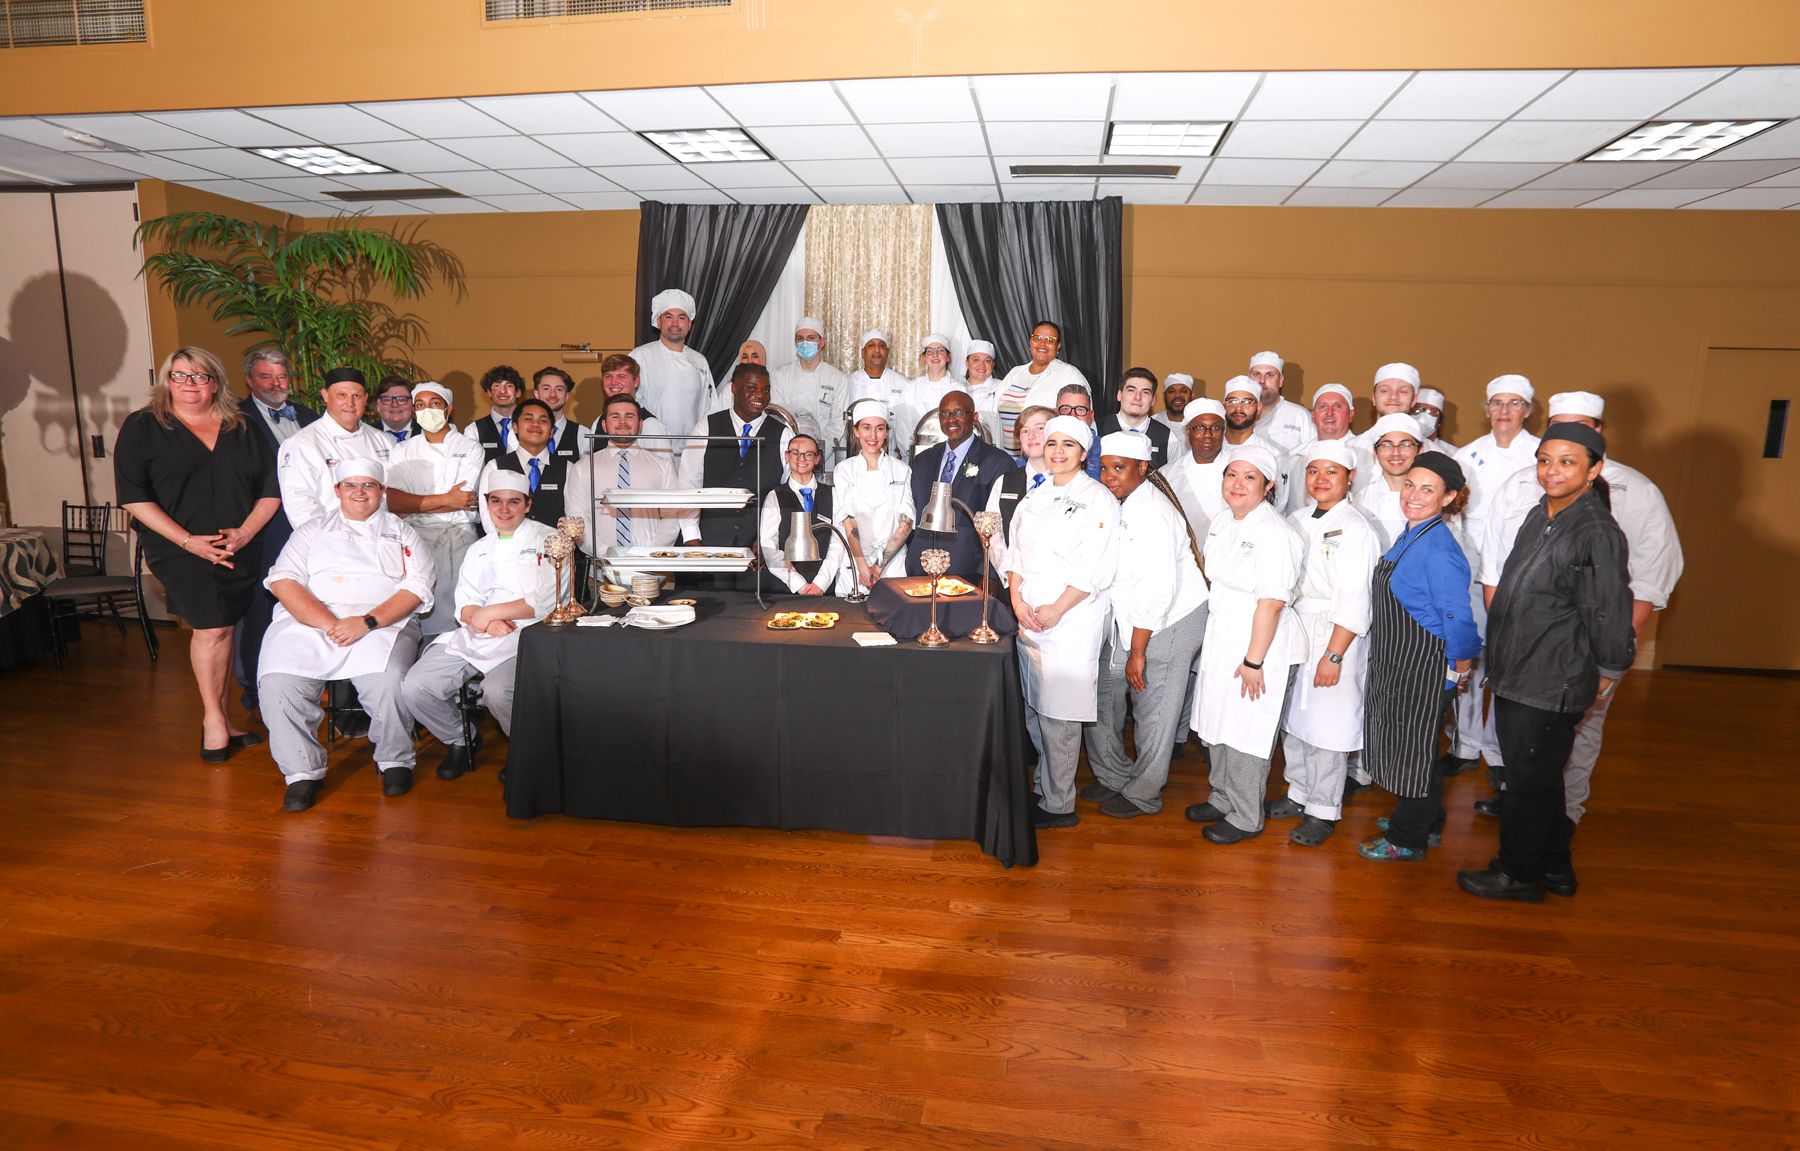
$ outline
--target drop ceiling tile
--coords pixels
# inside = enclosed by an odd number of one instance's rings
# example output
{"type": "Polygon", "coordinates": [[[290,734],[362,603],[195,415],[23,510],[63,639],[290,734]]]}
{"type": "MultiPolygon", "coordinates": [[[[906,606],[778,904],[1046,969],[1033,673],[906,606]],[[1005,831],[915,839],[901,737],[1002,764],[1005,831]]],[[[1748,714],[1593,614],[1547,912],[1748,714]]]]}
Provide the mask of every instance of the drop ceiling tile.
{"type": "Polygon", "coordinates": [[[1451,208],[1471,208],[1498,194],[1494,189],[1432,188],[1416,186],[1399,192],[1383,203],[1384,207],[1451,208]]]}
{"type": "Polygon", "coordinates": [[[973,77],[973,82],[983,121],[1064,120],[1100,120],[1106,117],[1112,82],[1111,74],[1034,74],[973,77]]]}
{"type": "MultiPolygon", "coordinates": [[[[0,140],[0,163],[20,173],[47,180],[79,184],[133,182],[143,173],[108,162],[103,163],[86,157],[113,155],[108,153],[66,153],[33,145],[20,141],[0,140]]],[[[195,173],[197,178],[213,178],[211,173],[195,173]]],[[[10,173],[3,178],[14,179],[10,173]]]]}
{"type": "Polygon", "coordinates": [[[430,202],[432,214],[439,215],[484,214],[501,213],[503,209],[476,199],[448,199],[430,202]]]}
{"type": "Polygon", "coordinates": [[[429,215],[435,213],[422,207],[399,201],[374,201],[369,203],[346,204],[336,212],[326,211],[325,215],[347,215],[366,212],[370,216],[376,217],[429,215]]]}
{"type": "Polygon", "coordinates": [[[878,157],[879,153],[860,126],[825,125],[816,127],[769,127],[756,130],[755,137],[769,154],[784,161],[843,160],[878,157]]]}
{"type": "Polygon", "coordinates": [[[1546,71],[1430,71],[1417,73],[1379,112],[1380,119],[1499,119],[1508,117],[1568,73],[1558,70],[1546,71]]]}
{"type": "Polygon", "coordinates": [[[622,126],[574,92],[548,94],[469,98],[466,102],[489,116],[519,132],[530,135],[618,132],[622,126]]]}
{"type": "MultiPolygon", "coordinates": [[[[1792,160],[1753,160],[1749,161],[1708,161],[1689,164],[1645,182],[1642,186],[1646,188],[1733,188],[1751,184],[1788,171],[1797,167],[1792,160]]],[[[1647,165],[1660,168],[1659,164],[1647,165]]]]}
{"type": "Polygon", "coordinates": [[[1326,163],[1308,182],[1311,187],[1390,189],[1407,187],[1434,170],[1439,165],[1435,162],[1371,161],[1366,160],[1335,160],[1326,163]]]}
{"type": "MultiPolygon", "coordinates": [[[[1652,162],[1635,163],[1631,162],[1597,163],[1575,163],[1563,166],[1523,186],[1536,190],[1621,189],[1642,183],[1654,177],[1661,171],[1669,171],[1652,162]]],[[[1670,169],[1682,166],[1671,164],[1670,169]]]]}
{"type": "Polygon", "coordinates": [[[636,133],[615,131],[599,133],[544,134],[532,137],[539,143],[578,164],[592,166],[603,166],[613,164],[641,164],[674,162],[667,154],[636,133]]]}
{"type": "Polygon", "coordinates": [[[716,187],[734,191],[739,189],[780,188],[799,189],[802,185],[801,181],[780,163],[769,161],[765,162],[725,162],[705,165],[704,178],[716,187]]]}
{"type": "MultiPolygon", "coordinates": [[[[329,179],[345,187],[363,190],[376,190],[414,186],[442,186],[435,174],[416,175],[404,173],[385,173],[381,174],[356,174],[336,176],[329,179]]],[[[267,186],[282,184],[288,181],[258,178],[255,182],[267,186]]]]}
{"type": "Polygon", "coordinates": [[[504,169],[535,167],[571,166],[574,162],[528,137],[520,136],[474,137],[450,139],[442,142],[448,149],[491,168],[504,169]]]}
{"type": "Polygon", "coordinates": [[[1213,160],[1201,183],[1208,185],[1230,184],[1268,186],[1285,185],[1291,188],[1307,180],[1320,166],[1317,161],[1297,160],[1222,159],[1213,160]]]}
{"type": "Polygon", "coordinates": [[[733,124],[732,117],[700,87],[605,92],[584,92],[583,96],[625,127],[634,131],[715,128],[733,124]]]}
{"type": "Polygon", "coordinates": [[[1637,127],[1639,120],[1624,121],[1561,121],[1539,122],[1512,121],[1501,125],[1458,157],[1462,161],[1501,162],[1568,162],[1576,160],[1637,127]]]}
{"type": "Polygon", "coordinates": [[[1246,121],[1235,124],[1227,134],[1218,154],[1227,157],[1305,158],[1325,159],[1333,155],[1358,129],[1360,122],[1348,120],[1288,120],[1284,121],[1246,121]]]}
{"type": "MultiPolygon", "coordinates": [[[[339,191],[360,187],[371,186],[354,183],[349,179],[296,175],[292,177],[276,178],[259,178],[253,182],[282,199],[323,198],[326,192],[335,190],[339,191]]],[[[371,178],[385,182],[381,186],[392,186],[395,177],[391,175],[379,175],[371,178]]]]}
{"type": "Polygon", "coordinates": [[[1218,185],[1202,183],[1195,189],[1188,202],[1194,205],[1237,206],[1271,206],[1280,204],[1296,190],[1293,186],[1231,185],[1218,185]]]}
{"type": "Polygon", "coordinates": [[[65,137],[61,128],[46,121],[31,117],[0,118],[0,135],[61,151],[88,151],[92,149],[87,145],[72,141],[65,137]]]}
{"type": "Polygon", "coordinates": [[[850,186],[892,183],[895,178],[883,161],[871,159],[837,159],[789,162],[788,166],[796,175],[810,185],[850,186]]]}
{"type": "Polygon", "coordinates": [[[1717,154],[1722,159],[1739,160],[1773,158],[1785,158],[1800,159],[1800,119],[1786,124],[1779,125],[1741,143],[1724,150],[1717,154]]]}
{"type": "Polygon", "coordinates": [[[1194,182],[1185,180],[1152,182],[1148,181],[1116,182],[1103,180],[1099,183],[1096,195],[1100,197],[1121,196],[1126,203],[1147,204],[1186,204],[1195,187],[1194,182]]]}
{"type": "Polygon", "coordinates": [[[732,204],[737,202],[729,194],[715,190],[662,190],[647,194],[642,198],[647,201],[666,203],[693,204],[732,204]]]}
{"type": "Polygon", "coordinates": [[[1433,120],[1383,120],[1369,121],[1337,154],[1340,159],[1449,161],[1497,125],[1497,121],[1433,120]]]}
{"type": "Polygon", "coordinates": [[[458,99],[436,99],[356,104],[355,108],[395,125],[408,134],[422,138],[440,140],[449,138],[499,136],[511,134],[509,127],[458,99]]]}
{"type": "Polygon", "coordinates": [[[534,189],[498,171],[483,170],[479,171],[432,173],[422,174],[420,180],[432,185],[440,186],[470,196],[488,197],[498,195],[532,193],[534,189]]]}
{"type": "Polygon", "coordinates": [[[1300,207],[1377,207],[1394,194],[1392,189],[1333,187],[1309,187],[1298,188],[1285,202],[1287,206],[1300,207]]]}
{"type": "Polygon", "coordinates": [[[1780,119],[1800,117],[1800,67],[1752,67],[1743,68],[1668,110],[1666,119],[1780,119]]]}
{"type": "Polygon", "coordinates": [[[656,165],[639,165],[609,166],[598,169],[601,175],[624,188],[634,192],[711,191],[713,186],[681,164],[668,163],[656,165]]]}
{"type": "Polygon", "coordinates": [[[706,91],[742,124],[749,127],[842,124],[854,123],[853,117],[827,81],[713,86],[706,91]]]}
{"type": "Polygon", "coordinates": [[[323,143],[340,147],[371,141],[407,140],[409,134],[382,120],[345,105],[302,106],[246,109],[252,114],[323,143]]]}
{"type": "Polygon", "coordinates": [[[320,206],[310,201],[293,200],[265,199],[253,202],[264,208],[294,216],[304,217],[317,216],[321,214],[320,206]]]}
{"type": "Polygon", "coordinates": [[[897,185],[882,185],[850,186],[815,186],[814,190],[826,204],[901,204],[909,202],[905,192],[897,185]]]}
{"type": "Polygon", "coordinates": [[[1648,119],[1728,73],[1731,69],[1599,69],[1577,71],[1516,114],[1522,120],[1553,120],[1648,119]]]}
{"type": "Polygon", "coordinates": [[[1600,190],[1554,190],[1522,189],[1504,193],[1487,202],[1484,207],[1527,208],[1573,208],[1602,194],[1600,190]]]}
{"type": "Polygon", "coordinates": [[[1229,121],[1238,119],[1261,74],[1256,72],[1224,73],[1124,73],[1117,77],[1111,117],[1115,121],[1229,121]]]}
{"type": "Polygon", "coordinates": [[[978,118],[966,77],[913,77],[907,78],[841,81],[836,86],[841,96],[863,124],[930,122],[973,122],[978,118]]]}
{"type": "Polygon", "coordinates": [[[1736,189],[1690,203],[1685,206],[1689,209],[1730,210],[1775,210],[1790,207],[1800,202],[1800,194],[1791,190],[1768,188],[1736,189]]]}
{"type": "Polygon", "coordinates": [[[1634,188],[1625,190],[1615,191],[1583,204],[1582,208],[1631,209],[1673,209],[1715,193],[1720,189],[1658,189],[1634,188]]]}
{"type": "Polygon", "coordinates": [[[976,203],[999,202],[1001,198],[997,185],[984,185],[912,186],[907,189],[914,203],[930,204],[957,203],[976,203]]]}
{"type": "Polygon", "coordinates": [[[641,201],[641,197],[634,193],[619,191],[609,192],[572,192],[561,194],[559,198],[583,210],[613,210],[636,209],[641,201]]]}
{"type": "Polygon", "coordinates": [[[1795,168],[1778,175],[1756,182],[1753,187],[1769,188],[1774,187],[1784,188],[1800,186],[1800,168],[1795,168]]]}
{"type": "Polygon", "coordinates": [[[401,171],[444,171],[481,169],[483,164],[455,154],[433,143],[417,140],[386,142],[366,142],[343,149],[362,158],[401,171]]]}
{"type": "Polygon", "coordinates": [[[1010,202],[1073,200],[1091,200],[1095,198],[1095,184],[1093,180],[1071,183],[1040,181],[1008,180],[1002,183],[1001,188],[1004,199],[1010,202]]]}
{"type": "Polygon", "coordinates": [[[918,183],[940,185],[992,182],[995,178],[995,169],[987,158],[938,157],[920,159],[902,158],[889,161],[896,177],[905,185],[918,183]]]}
{"type": "Polygon", "coordinates": [[[203,149],[167,151],[156,153],[164,158],[225,176],[254,178],[264,176],[275,178],[299,174],[299,169],[237,149],[212,147],[203,149]]]}
{"type": "Polygon", "coordinates": [[[1066,157],[1079,156],[1097,160],[1104,142],[1106,126],[1105,121],[989,121],[985,124],[991,151],[997,155],[1036,153],[1066,157]]]}
{"type": "Polygon", "coordinates": [[[216,179],[221,175],[151,153],[128,153],[88,152],[79,154],[80,159],[92,158],[97,162],[141,176],[177,182],[216,179]]]}
{"type": "Polygon", "coordinates": [[[618,186],[595,172],[585,168],[549,168],[545,169],[515,169],[508,173],[512,178],[540,192],[560,195],[566,193],[589,192],[621,192],[618,186]]]}
{"type": "Polygon", "coordinates": [[[180,181],[181,185],[244,202],[254,202],[259,199],[269,197],[269,192],[259,185],[245,181],[212,179],[196,181],[180,181]]]}
{"type": "Polygon", "coordinates": [[[218,109],[201,111],[160,112],[149,116],[154,120],[221,145],[237,147],[308,145],[316,142],[310,138],[235,109],[218,109]]]}
{"type": "Polygon", "coordinates": [[[1507,163],[1482,163],[1458,161],[1444,165],[1418,183],[1422,187],[1482,189],[1507,189],[1520,186],[1559,167],[1555,164],[1507,163]]]}
{"type": "Polygon", "coordinates": [[[573,205],[556,197],[540,194],[525,194],[521,195],[498,195],[480,197],[486,202],[509,212],[540,212],[577,210],[573,205]]]}
{"type": "Polygon", "coordinates": [[[55,116],[51,121],[60,127],[81,131],[113,143],[146,150],[195,149],[216,146],[214,141],[138,115],[55,116]]]}
{"type": "Polygon", "coordinates": [[[815,204],[821,202],[819,198],[802,186],[789,188],[754,188],[730,189],[729,193],[737,202],[747,204],[815,204]]]}
{"type": "Polygon", "coordinates": [[[886,123],[868,125],[867,132],[882,154],[889,157],[966,156],[986,156],[988,149],[980,125],[975,123],[946,123],[932,124],[886,123]]]}
{"type": "Polygon", "coordinates": [[[1407,72],[1270,72],[1242,116],[1247,120],[1265,120],[1364,119],[1374,114],[1411,74],[1407,72]]]}

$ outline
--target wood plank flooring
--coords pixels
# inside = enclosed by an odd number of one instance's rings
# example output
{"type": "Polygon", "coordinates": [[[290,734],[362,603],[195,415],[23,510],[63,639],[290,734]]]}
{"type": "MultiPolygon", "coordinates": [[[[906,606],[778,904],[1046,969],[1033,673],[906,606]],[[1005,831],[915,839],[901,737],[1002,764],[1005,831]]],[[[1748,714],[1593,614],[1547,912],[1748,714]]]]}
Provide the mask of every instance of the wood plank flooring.
{"type": "Polygon", "coordinates": [[[1195,750],[1176,764],[1163,815],[1116,822],[1083,805],[1080,827],[1043,834],[1041,866],[1007,871],[966,842],[919,843],[818,832],[662,828],[567,819],[507,820],[495,778],[505,743],[492,737],[477,774],[440,783],[430,742],[414,792],[383,800],[366,743],[339,744],[320,805],[289,816],[266,747],[204,766],[183,637],[169,632],[154,667],[137,639],[89,625],[64,674],[47,665],[0,676],[0,1147],[16,1151],[686,1149],[733,1146],[882,1151],[1263,1148],[1788,1149],[1800,1139],[1800,679],[1687,671],[1633,673],[1613,709],[1589,815],[1575,842],[1582,892],[1535,907],[1483,902],[1458,892],[1452,874],[1491,856],[1497,828],[1469,810],[1486,781],[1452,779],[1446,844],[1419,865],[1369,865],[1353,854],[1385,808],[1378,792],[1360,797],[1325,848],[1302,849],[1275,832],[1231,849],[1204,843],[1180,811],[1205,793],[1195,750]]]}

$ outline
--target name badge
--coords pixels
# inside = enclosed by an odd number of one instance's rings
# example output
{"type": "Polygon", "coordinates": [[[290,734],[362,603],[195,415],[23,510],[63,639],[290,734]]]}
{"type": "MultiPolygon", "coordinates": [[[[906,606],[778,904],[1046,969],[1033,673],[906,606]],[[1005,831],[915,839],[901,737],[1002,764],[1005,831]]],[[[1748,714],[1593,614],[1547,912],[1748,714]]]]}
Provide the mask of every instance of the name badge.
{"type": "Polygon", "coordinates": [[[484,448],[491,449],[499,447],[497,443],[489,441],[481,441],[481,446],[484,448]]]}
{"type": "Polygon", "coordinates": [[[1322,538],[1329,539],[1342,535],[1343,529],[1337,529],[1326,533],[1325,532],[1322,538]]]}
{"type": "Polygon", "coordinates": [[[1016,493],[1003,492],[999,495],[1002,500],[1006,500],[1010,499],[1015,500],[1020,498],[1020,494],[1016,493]]]}
{"type": "Polygon", "coordinates": [[[560,456],[571,457],[575,454],[574,450],[559,450],[553,454],[560,456]]]}
{"type": "Polygon", "coordinates": [[[539,488],[540,491],[551,491],[558,490],[558,485],[550,483],[540,483],[539,488]]]}

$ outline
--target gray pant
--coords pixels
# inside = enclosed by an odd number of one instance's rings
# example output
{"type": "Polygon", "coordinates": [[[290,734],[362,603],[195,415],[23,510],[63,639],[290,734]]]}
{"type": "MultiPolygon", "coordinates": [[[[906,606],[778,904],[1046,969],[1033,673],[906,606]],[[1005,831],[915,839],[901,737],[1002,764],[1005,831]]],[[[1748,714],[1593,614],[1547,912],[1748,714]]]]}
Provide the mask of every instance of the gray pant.
{"type": "MultiPolygon", "coordinates": [[[[406,676],[403,689],[406,706],[440,743],[450,746],[463,744],[461,716],[455,699],[461,687],[478,672],[475,667],[440,644],[429,647],[406,676]]],[[[504,732],[510,736],[516,661],[509,659],[485,674],[482,686],[482,702],[504,732]]]]}
{"type": "MultiPolygon", "coordinates": [[[[1273,745],[1272,740],[1268,753],[1260,758],[1223,743],[1207,745],[1212,790],[1206,801],[1226,816],[1226,821],[1243,831],[1260,832],[1264,824],[1263,806],[1272,765],[1273,745]]],[[[1301,664],[1294,664],[1287,669],[1287,691],[1284,707],[1292,701],[1293,680],[1301,664]]]]}
{"type": "Polygon", "coordinates": [[[1161,791],[1167,780],[1176,732],[1181,723],[1187,676],[1197,654],[1205,628],[1208,605],[1204,604],[1151,636],[1145,652],[1144,692],[1131,690],[1124,671],[1128,649],[1118,647],[1116,633],[1110,631],[1101,651],[1097,695],[1097,721],[1085,731],[1088,760],[1097,781],[1123,794],[1146,813],[1162,810],[1161,791]],[[1126,756],[1123,738],[1129,690],[1137,756],[1135,762],[1126,756]]]}
{"type": "Polygon", "coordinates": [[[1027,707],[1028,715],[1036,716],[1041,734],[1042,748],[1036,774],[1039,804],[1044,811],[1054,814],[1065,814],[1075,810],[1075,784],[1084,724],[1080,721],[1061,720],[1039,715],[1027,707]]]}
{"type": "Polygon", "coordinates": [[[1341,818],[1341,804],[1351,753],[1319,748],[1285,731],[1282,738],[1285,755],[1284,774],[1288,784],[1288,798],[1302,806],[1307,815],[1334,822],[1341,818]]]}
{"type": "Polygon", "coordinates": [[[1613,694],[1604,699],[1597,699],[1585,714],[1575,730],[1574,742],[1564,775],[1565,809],[1570,821],[1578,825],[1585,813],[1585,803],[1591,792],[1591,781],[1601,749],[1603,727],[1607,713],[1617,693],[1616,688],[1613,694]]]}
{"type": "MultiPolygon", "coordinates": [[[[262,674],[257,685],[263,718],[269,732],[270,753],[288,783],[323,779],[327,772],[326,751],[317,734],[324,713],[318,702],[327,680],[275,672],[262,674]]],[[[416,658],[421,640],[419,623],[415,618],[400,631],[383,671],[349,677],[370,720],[368,737],[375,745],[375,762],[382,771],[416,766],[416,755],[413,739],[414,719],[402,699],[402,682],[416,658]]]]}
{"type": "Polygon", "coordinates": [[[426,521],[412,524],[430,550],[435,564],[434,609],[423,621],[423,633],[428,639],[461,626],[456,617],[455,592],[461,567],[468,550],[479,537],[475,524],[426,521]]]}

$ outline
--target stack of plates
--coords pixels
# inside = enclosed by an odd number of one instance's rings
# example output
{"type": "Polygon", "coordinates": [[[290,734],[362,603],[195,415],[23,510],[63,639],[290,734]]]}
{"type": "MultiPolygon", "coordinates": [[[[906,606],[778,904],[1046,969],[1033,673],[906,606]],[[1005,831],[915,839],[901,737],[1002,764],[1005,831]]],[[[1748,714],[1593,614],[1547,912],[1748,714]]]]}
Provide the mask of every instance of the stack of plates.
{"type": "Polygon", "coordinates": [[[631,587],[633,594],[652,599],[660,593],[662,580],[659,575],[651,573],[636,573],[631,578],[631,587]]]}

